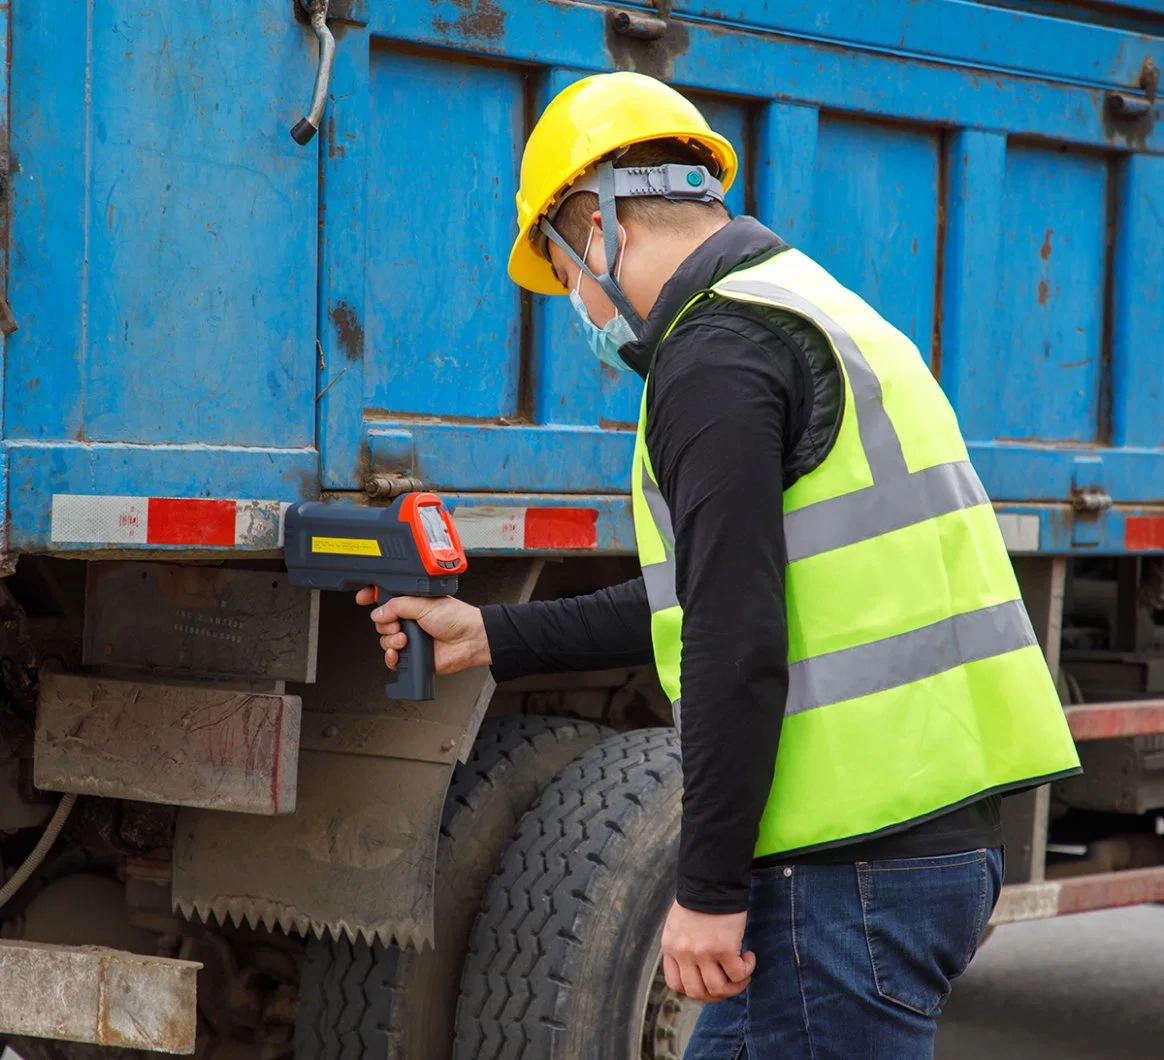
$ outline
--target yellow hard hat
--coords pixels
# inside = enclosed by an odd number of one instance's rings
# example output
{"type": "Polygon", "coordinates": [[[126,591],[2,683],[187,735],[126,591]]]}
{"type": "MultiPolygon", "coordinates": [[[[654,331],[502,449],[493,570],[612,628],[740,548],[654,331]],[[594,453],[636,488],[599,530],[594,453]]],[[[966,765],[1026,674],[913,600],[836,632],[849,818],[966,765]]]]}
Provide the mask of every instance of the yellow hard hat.
{"type": "Polygon", "coordinates": [[[637,143],[659,139],[674,139],[695,143],[709,151],[720,167],[719,179],[726,192],[737,172],[737,155],[729,141],[712,130],[696,106],[671,87],[649,76],[626,71],[587,77],[565,88],[551,101],[533,129],[523,153],[519,188],[516,197],[519,230],[509,258],[509,275],[519,286],[540,294],[565,294],[536,238],[538,222],[560,200],[561,194],[595,163],[612,153],[637,143]]]}

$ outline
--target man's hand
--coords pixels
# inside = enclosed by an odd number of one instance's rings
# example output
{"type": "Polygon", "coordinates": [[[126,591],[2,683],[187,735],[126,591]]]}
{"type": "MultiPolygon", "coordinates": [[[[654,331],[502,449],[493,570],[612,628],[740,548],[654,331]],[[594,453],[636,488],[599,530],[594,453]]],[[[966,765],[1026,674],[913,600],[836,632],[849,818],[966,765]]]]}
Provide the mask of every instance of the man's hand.
{"type": "Polygon", "coordinates": [[[684,908],[676,902],[671,907],[663,930],[662,943],[665,976],[668,987],[698,1001],[719,1001],[739,994],[746,988],[755,969],[756,957],[751,951],[741,955],[746,919],[746,912],[724,915],[699,913],[684,908]]]}
{"type": "MultiPolygon", "coordinates": [[[[474,666],[488,665],[492,660],[480,609],[450,597],[424,598],[396,596],[374,610],[371,617],[380,635],[380,644],[385,656],[385,664],[390,669],[396,669],[400,652],[407,644],[407,636],[402,632],[400,619],[414,619],[434,640],[436,672],[445,676],[474,666]]],[[[366,605],[374,603],[374,590],[366,587],[357,594],[357,604],[366,605]]]]}

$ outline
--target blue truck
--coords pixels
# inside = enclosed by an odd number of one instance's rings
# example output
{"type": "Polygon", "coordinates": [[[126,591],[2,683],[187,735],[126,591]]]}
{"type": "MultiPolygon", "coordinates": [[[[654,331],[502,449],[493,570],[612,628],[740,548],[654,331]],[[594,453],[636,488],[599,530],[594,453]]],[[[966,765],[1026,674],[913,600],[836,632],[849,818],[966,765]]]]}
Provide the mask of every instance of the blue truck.
{"type": "Polygon", "coordinates": [[[539,111],[561,87],[595,70],[638,69],[687,92],[742,154],[729,208],[752,214],[823,264],[910,336],[951,399],[1001,526],[1088,771],[1083,778],[1007,801],[1008,870],[996,924],[1164,898],[1164,352],[1164,130],[1157,128],[1164,34],[1163,0],[610,0],[14,0],[0,5],[0,394],[0,862],[0,1032],[25,1060],[161,1051],[205,1057],[679,1060],[697,1011],[658,974],[659,935],[677,854],[680,770],[669,710],[649,671],[560,675],[497,686],[484,669],[441,680],[432,704],[385,700],[383,666],[365,614],[348,598],[293,589],[281,565],[282,511],[300,499],[373,506],[422,488],[442,495],[470,554],[465,599],[509,602],[589,592],[636,574],[627,482],[641,385],[587,354],[566,301],[524,294],[505,275],[521,146],[539,111]]]}

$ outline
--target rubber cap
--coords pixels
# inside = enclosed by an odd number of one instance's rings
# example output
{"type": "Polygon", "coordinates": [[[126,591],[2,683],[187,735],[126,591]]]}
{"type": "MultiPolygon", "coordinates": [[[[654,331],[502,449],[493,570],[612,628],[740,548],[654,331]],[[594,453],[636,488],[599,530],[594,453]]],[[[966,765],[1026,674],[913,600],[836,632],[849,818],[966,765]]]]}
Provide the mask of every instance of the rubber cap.
{"type": "Polygon", "coordinates": [[[305,118],[301,118],[290,131],[290,134],[297,144],[305,145],[311,141],[318,130],[305,118]]]}

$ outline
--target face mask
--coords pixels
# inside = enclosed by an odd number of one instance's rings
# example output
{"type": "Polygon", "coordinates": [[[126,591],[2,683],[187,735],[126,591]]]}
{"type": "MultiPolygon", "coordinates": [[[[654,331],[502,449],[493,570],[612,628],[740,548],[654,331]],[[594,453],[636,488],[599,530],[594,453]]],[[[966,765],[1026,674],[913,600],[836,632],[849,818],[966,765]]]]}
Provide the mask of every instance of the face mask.
{"type": "Polygon", "coordinates": [[[632,371],[631,367],[622,359],[619,350],[624,344],[634,341],[636,337],[628,322],[620,314],[614,317],[601,329],[590,319],[588,311],[577,290],[570,291],[570,301],[580,320],[584,335],[593,353],[601,362],[621,371],[632,371]]]}
{"type": "MultiPolygon", "coordinates": [[[[617,314],[603,327],[599,328],[591,319],[579,291],[582,274],[580,270],[577,284],[569,296],[571,304],[578,316],[587,342],[595,356],[604,364],[624,372],[633,370],[623,359],[619,352],[621,347],[637,338],[630,324],[621,314],[617,314]]],[[[592,227],[581,260],[587,260],[594,232],[592,227]]],[[[620,279],[622,257],[620,252],[615,275],[616,280],[620,279]]]]}

